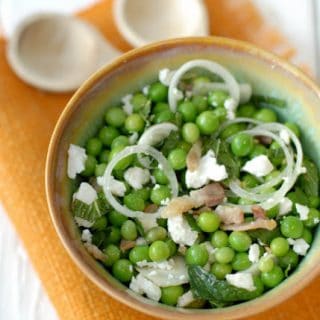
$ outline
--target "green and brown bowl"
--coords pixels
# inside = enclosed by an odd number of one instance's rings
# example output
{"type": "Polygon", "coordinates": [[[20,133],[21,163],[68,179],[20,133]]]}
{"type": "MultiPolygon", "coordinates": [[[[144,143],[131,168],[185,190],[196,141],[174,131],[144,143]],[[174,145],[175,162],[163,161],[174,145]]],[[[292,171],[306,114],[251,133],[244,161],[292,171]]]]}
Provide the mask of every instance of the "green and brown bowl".
{"type": "Polygon", "coordinates": [[[163,68],[173,69],[191,59],[206,59],[213,60],[225,66],[242,82],[251,83],[255,93],[273,96],[288,101],[288,107],[276,110],[280,119],[299,123],[302,133],[302,141],[305,153],[312,157],[320,168],[320,90],[313,81],[296,68],[272,54],[244,42],[221,38],[186,38],[160,42],[128,52],[101,69],[88,79],[73,96],[58,121],[49,146],[46,170],[46,186],[47,198],[53,222],[63,244],[80,269],[97,285],[108,294],[122,302],[146,314],[171,319],[233,319],[251,315],[272,307],[288,298],[300,290],[316,276],[320,269],[320,235],[319,228],[315,236],[312,247],[295,272],[278,286],[255,300],[220,309],[181,309],[163,305],[137,295],[116,280],[88,254],[81,242],[79,231],[73,220],[70,210],[70,199],[75,187],[72,181],[67,178],[67,152],[70,143],[83,144],[88,137],[92,136],[100,125],[107,108],[120,102],[120,98],[128,93],[137,91],[157,78],[159,70],[163,68]]]}

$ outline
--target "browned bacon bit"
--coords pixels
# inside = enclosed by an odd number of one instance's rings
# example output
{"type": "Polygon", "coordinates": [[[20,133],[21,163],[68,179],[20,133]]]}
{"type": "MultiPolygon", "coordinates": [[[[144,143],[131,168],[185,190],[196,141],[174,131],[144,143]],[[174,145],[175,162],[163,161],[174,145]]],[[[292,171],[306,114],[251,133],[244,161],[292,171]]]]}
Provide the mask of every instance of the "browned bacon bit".
{"type": "Polygon", "coordinates": [[[254,221],[244,223],[240,224],[235,224],[223,225],[220,227],[224,230],[231,231],[244,231],[258,229],[263,229],[272,230],[276,228],[277,224],[275,220],[271,219],[261,219],[261,218],[254,221]]]}
{"type": "Polygon", "coordinates": [[[212,183],[200,189],[196,190],[190,192],[190,197],[192,198],[199,203],[198,207],[204,205],[209,207],[213,207],[223,202],[223,201],[225,197],[225,191],[223,187],[218,183],[212,183]]]}
{"type": "Polygon", "coordinates": [[[221,205],[216,208],[215,211],[220,217],[223,224],[228,225],[232,225],[234,224],[239,225],[243,223],[244,221],[244,213],[241,208],[235,206],[231,206],[221,205]]]}
{"type": "Polygon", "coordinates": [[[96,246],[90,243],[86,242],[84,245],[88,252],[96,259],[101,261],[105,261],[106,259],[106,255],[96,246]]]}
{"type": "Polygon", "coordinates": [[[192,172],[194,172],[198,168],[201,157],[201,142],[199,139],[197,142],[193,144],[187,155],[186,161],[187,169],[192,172]]]}
{"type": "Polygon", "coordinates": [[[194,199],[188,196],[183,196],[181,197],[173,198],[166,207],[162,210],[161,215],[164,218],[166,218],[180,215],[196,207],[199,207],[198,202],[194,199]]]}
{"type": "Polygon", "coordinates": [[[123,252],[134,247],[135,247],[136,243],[135,241],[126,240],[122,239],[120,243],[120,250],[123,252]]]}
{"type": "Polygon", "coordinates": [[[251,207],[254,218],[257,219],[262,218],[260,219],[265,219],[267,218],[265,210],[261,207],[257,205],[254,205],[251,207]]]}
{"type": "Polygon", "coordinates": [[[268,136],[257,136],[255,137],[261,144],[266,145],[270,145],[272,142],[272,138],[268,136]]]}
{"type": "Polygon", "coordinates": [[[145,213],[153,213],[157,211],[159,207],[155,204],[150,204],[146,206],[144,210],[145,213]]]}

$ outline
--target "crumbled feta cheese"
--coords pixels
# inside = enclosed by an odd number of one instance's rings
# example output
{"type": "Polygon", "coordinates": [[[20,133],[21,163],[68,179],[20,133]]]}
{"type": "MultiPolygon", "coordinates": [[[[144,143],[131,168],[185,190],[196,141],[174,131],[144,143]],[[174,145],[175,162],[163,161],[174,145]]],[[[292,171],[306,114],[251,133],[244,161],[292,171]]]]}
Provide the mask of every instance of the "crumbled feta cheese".
{"type": "Polygon", "coordinates": [[[136,240],[136,245],[138,246],[142,245],[146,245],[147,243],[147,241],[142,237],[138,237],[136,240]]]}
{"type": "Polygon", "coordinates": [[[160,204],[164,206],[168,205],[169,201],[170,203],[170,198],[166,198],[162,200],[161,200],[160,204]]]}
{"type": "Polygon", "coordinates": [[[92,235],[89,229],[85,229],[82,231],[81,238],[81,239],[83,242],[92,243],[92,235]]]}
{"type": "Polygon", "coordinates": [[[226,169],[224,165],[219,165],[213,151],[209,150],[200,160],[198,168],[194,171],[186,170],[186,184],[188,188],[192,188],[197,189],[207,184],[210,180],[215,181],[221,181],[227,178],[228,176],[226,169]]]}
{"type": "Polygon", "coordinates": [[[148,95],[150,87],[150,85],[147,85],[142,88],[142,92],[146,97],[148,95]]]}
{"type": "Polygon", "coordinates": [[[213,263],[215,260],[215,250],[216,250],[209,241],[206,241],[202,243],[205,247],[208,253],[209,258],[208,259],[208,263],[213,263]]]}
{"type": "Polygon", "coordinates": [[[307,171],[306,167],[301,167],[300,170],[300,174],[305,174],[307,171]]]}
{"type": "Polygon", "coordinates": [[[123,104],[123,106],[122,107],[124,112],[128,115],[132,114],[133,110],[133,105],[131,104],[132,94],[128,94],[124,96],[121,100],[123,104]]]}
{"type": "Polygon", "coordinates": [[[175,72],[176,71],[171,71],[167,68],[166,68],[159,70],[159,81],[166,86],[169,86],[171,80],[175,72]]]}
{"type": "Polygon", "coordinates": [[[149,280],[140,274],[139,274],[135,277],[133,277],[129,286],[130,289],[139,294],[146,294],[146,296],[152,300],[157,301],[159,301],[161,297],[161,291],[160,287],[159,287],[149,280]]]}
{"type": "Polygon", "coordinates": [[[74,219],[78,226],[88,228],[90,228],[94,223],[79,217],[76,217],[75,215],[74,219]]]}
{"type": "Polygon", "coordinates": [[[158,184],[156,184],[153,189],[156,190],[160,188],[160,185],[158,184]]]}
{"type": "Polygon", "coordinates": [[[287,130],[283,129],[281,129],[279,134],[280,138],[284,141],[285,144],[289,145],[290,143],[290,136],[287,130]]]}
{"type": "Polygon", "coordinates": [[[137,132],[133,133],[129,138],[129,143],[131,144],[135,144],[137,142],[139,135],[137,132]]]}
{"type": "Polygon", "coordinates": [[[310,209],[306,206],[296,203],[296,209],[300,217],[300,221],[301,220],[303,221],[308,219],[308,216],[310,209]]]}
{"type": "Polygon", "coordinates": [[[248,257],[251,262],[254,263],[259,261],[260,251],[259,245],[255,243],[256,244],[252,244],[249,249],[248,257]]]}
{"type": "Polygon", "coordinates": [[[147,260],[143,260],[136,263],[138,267],[144,268],[145,267],[149,268],[153,268],[161,270],[172,270],[174,266],[174,260],[172,259],[168,260],[167,260],[159,262],[148,262],[147,260]]]}
{"type": "Polygon", "coordinates": [[[288,198],[286,197],[282,199],[279,204],[279,215],[281,216],[285,215],[293,210],[292,209],[293,204],[291,200],[288,198]]]}
{"type": "Polygon", "coordinates": [[[84,182],[82,182],[79,187],[78,191],[73,195],[74,199],[76,199],[88,205],[90,205],[98,198],[96,190],[88,183],[84,182]]]}
{"type": "Polygon", "coordinates": [[[233,98],[228,98],[230,99],[226,99],[224,103],[224,106],[227,112],[227,119],[230,120],[234,119],[235,117],[235,111],[237,106],[233,98]]]}
{"type": "Polygon", "coordinates": [[[126,170],[124,174],[124,178],[129,185],[135,189],[141,189],[145,183],[146,184],[150,179],[150,173],[148,169],[144,169],[139,167],[130,167],[130,168],[126,170]]]}
{"type": "Polygon", "coordinates": [[[302,238],[298,239],[293,239],[289,238],[287,239],[289,243],[289,244],[293,246],[293,251],[297,253],[298,255],[305,256],[307,252],[310,247],[310,245],[303,239],[302,238]]]}
{"type": "Polygon", "coordinates": [[[109,185],[106,185],[104,176],[100,177],[98,177],[97,180],[98,185],[102,186],[104,190],[107,189],[109,189],[113,195],[121,197],[123,197],[126,191],[126,187],[124,183],[122,181],[116,180],[112,175],[109,185]]]}
{"type": "Polygon", "coordinates": [[[177,215],[179,216],[169,217],[167,221],[168,229],[168,231],[173,241],[178,244],[181,244],[190,246],[194,244],[197,239],[198,235],[198,232],[194,231],[189,225],[188,223],[182,215],[177,215]]]}
{"type": "Polygon", "coordinates": [[[251,160],[247,161],[241,170],[245,171],[258,177],[262,177],[268,175],[273,169],[274,168],[272,164],[266,155],[260,155],[255,157],[251,160]]]}
{"type": "Polygon", "coordinates": [[[178,298],[177,305],[179,307],[185,307],[189,305],[196,300],[193,295],[192,291],[190,290],[188,291],[178,298]]]}
{"type": "Polygon", "coordinates": [[[85,149],[75,145],[71,144],[68,150],[68,156],[67,173],[68,177],[74,180],[77,174],[82,172],[85,168],[85,164],[87,157],[85,149]]]}
{"type": "Polygon", "coordinates": [[[139,217],[137,218],[139,222],[140,222],[145,232],[146,232],[152,228],[158,226],[157,222],[157,218],[152,214],[148,215],[149,214],[145,214],[143,217],[139,217]]]}
{"type": "Polygon", "coordinates": [[[228,283],[236,287],[245,289],[249,291],[254,291],[256,288],[254,284],[253,277],[251,273],[243,272],[238,272],[238,273],[226,275],[226,279],[228,283]]]}

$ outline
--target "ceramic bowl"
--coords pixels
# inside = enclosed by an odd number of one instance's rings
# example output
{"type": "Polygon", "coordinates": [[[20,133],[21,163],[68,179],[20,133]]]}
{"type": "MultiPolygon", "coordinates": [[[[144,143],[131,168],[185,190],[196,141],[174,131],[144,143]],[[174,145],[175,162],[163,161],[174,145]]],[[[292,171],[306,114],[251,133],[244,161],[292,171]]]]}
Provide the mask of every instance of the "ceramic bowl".
{"type": "Polygon", "coordinates": [[[75,186],[67,177],[67,151],[70,143],[83,145],[88,137],[96,133],[96,127],[102,123],[103,115],[110,106],[119,104],[121,97],[128,93],[135,92],[156,79],[161,68],[176,68],[186,61],[197,58],[213,60],[225,66],[241,81],[251,83],[255,93],[265,94],[287,100],[288,106],[283,109],[277,109],[280,119],[298,122],[302,132],[302,139],[305,152],[315,160],[320,168],[320,108],[320,90],[309,78],[296,68],[275,56],[246,43],[228,39],[212,38],[187,38],[161,42],[128,52],[90,77],[74,95],[61,115],[52,137],[47,158],[46,177],[47,198],[53,222],[63,244],[80,269],[97,285],[108,294],[122,302],[146,314],[171,319],[216,319],[233,319],[251,315],[272,307],[288,298],[300,290],[315,277],[320,268],[320,233],[318,228],[312,247],[295,272],[277,287],[257,299],[227,308],[206,310],[180,309],[159,304],[137,295],[116,280],[88,254],[81,243],[79,232],[73,220],[70,210],[70,199],[75,186]]]}

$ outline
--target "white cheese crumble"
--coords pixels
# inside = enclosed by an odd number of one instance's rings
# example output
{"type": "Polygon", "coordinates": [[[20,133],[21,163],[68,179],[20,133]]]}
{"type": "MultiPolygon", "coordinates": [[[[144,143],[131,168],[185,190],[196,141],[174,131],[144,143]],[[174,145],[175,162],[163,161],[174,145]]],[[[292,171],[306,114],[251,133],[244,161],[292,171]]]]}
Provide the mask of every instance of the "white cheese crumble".
{"type": "Polygon", "coordinates": [[[296,209],[300,217],[301,218],[299,219],[303,221],[308,219],[308,215],[310,210],[307,206],[296,203],[296,209]]]}
{"type": "Polygon", "coordinates": [[[215,260],[215,252],[216,250],[209,241],[206,241],[201,244],[204,245],[208,253],[208,263],[213,263],[215,260]]]}
{"type": "Polygon", "coordinates": [[[133,111],[133,105],[131,104],[132,94],[128,94],[124,96],[121,100],[123,104],[122,109],[123,107],[123,111],[128,115],[131,115],[133,111]]]}
{"type": "Polygon", "coordinates": [[[92,243],[92,235],[89,229],[85,229],[82,231],[81,238],[81,239],[83,242],[92,243]]]}
{"type": "Polygon", "coordinates": [[[236,287],[245,289],[249,291],[254,291],[256,288],[254,284],[253,277],[251,273],[242,272],[238,272],[238,273],[226,275],[226,279],[228,283],[236,287]]]}
{"type": "Polygon", "coordinates": [[[168,260],[167,260],[159,262],[148,262],[147,260],[143,260],[136,263],[138,267],[145,268],[143,267],[151,268],[155,268],[161,270],[172,270],[174,266],[174,260],[172,259],[168,260]]]}
{"type": "Polygon", "coordinates": [[[142,245],[146,245],[147,243],[147,241],[142,237],[138,237],[136,240],[136,245],[138,246],[142,245]]]}
{"type": "Polygon", "coordinates": [[[133,188],[136,190],[142,188],[144,184],[146,184],[150,179],[150,173],[148,169],[144,169],[139,167],[131,167],[125,171],[124,176],[125,181],[133,188]]]}
{"type": "Polygon", "coordinates": [[[245,171],[258,177],[263,177],[269,174],[273,169],[274,168],[272,164],[266,155],[259,155],[248,161],[244,165],[241,170],[245,171]]]}
{"type": "Polygon", "coordinates": [[[122,197],[124,196],[126,191],[126,187],[124,183],[121,181],[117,180],[112,176],[110,180],[110,184],[108,185],[106,185],[104,176],[100,177],[98,177],[97,180],[98,185],[102,186],[105,189],[109,189],[113,195],[117,196],[122,197]]]}
{"type": "Polygon", "coordinates": [[[81,227],[88,228],[90,228],[94,223],[79,217],[76,217],[75,215],[74,219],[77,225],[81,227]]]}
{"type": "Polygon", "coordinates": [[[286,197],[282,199],[279,204],[279,213],[277,213],[281,216],[285,215],[293,210],[292,209],[293,204],[291,200],[288,198],[286,197]]]}
{"type": "Polygon", "coordinates": [[[307,252],[310,247],[310,245],[303,239],[302,238],[298,239],[293,239],[289,238],[287,239],[289,243],[289,244],[293,246],[293,251],[299,255],[304,256],[305,256],[307,252]]]}
{"type": "Polygon", "coordinates": [[[150,85],[147,85],[142,88],[142,92],[146,97],[148,95],[150,87],[150,85]]]}
{"type": "Polygon", "coordinates": [[[85,182],[82,182],[79,187],[78,191],[75,194],[74,192],[73,198],[78,200],[88,205],[90,205],[98,198],[96,190],[89,184],[85,182]]]}
{"type": "Polygon", "coordinates": [[[157,222],[157,218],[153,215],[151,215],[145,214],[143,217],[139,217],[137,218],[138,220],[141,224],[145,232],[146,232],[152,228],[158,226],[157,222]]]}
{"type": "Polygon", "coordinates": [[[170,201],[170,198],[166,198],[162,200],[161,200],[160,204],[164,206],[168,205],[170,201]]]}
{"type": "Polygon", "coordinates": [[[85,168],[85,164],[87,157],[85,149],[81,147],[77,146],[73,144],[70,144],[68,151],[68,156],[67,173],[68,177],[74,180],[77,174],[82,172],[85,168]]]}
{"type": "Polygon", "coordinates": [[[163,85],[168,86],[169,86],[171,80],[175,72],[176,71],[171,71],[167,68],[166,68],[159,70],[159,76],[158,74],[159,80],[163,85]]]}
{"type": "Polygon", "coordinates": [[[140,274],[139,274],[135,277],[133,277],[129,286],[130,289],[135,292],[142,295],[142,294],[146,294],[146,296],[152,300],[157,301],[159,301],[161,297],[161,291],[160,287],[159,287],[149,280],[140,274]]]}
{"type": "Polygon", "coordinates": [[[259,261],[260,251],[259,245],[255,243],[255,244],[250,245],[248,256],[249,260],[253,263],[257,262],[259,261]]]}
{"type": "Polygon", "coordinates": [[[280,138],[285,142],[285,144],[289,145],[290,143],[290,136],[287,130],[283,129],[281,129],[279,134],[280,138]]]}
{"type": "Polygon", "coordinates": [[[235,117],[235,111],[237,107],[237,106],[233,98],[228,98],[230,99],[226,99],[224,103],[224,106],[227,112],[227,119],[229,120],[233,120],[235,117]]]}
{"type": "Polygon", "coordinates": [[[305,174],[307,171],[306,167],[301,167],[300,170],[299,174],[300,173],[301,174],[305,174]]]}
{"type": "Polygon", "coordinates": [[[200,160],[198,168],[194,171],[186,170],[186,184],[188,188],[192,188],[197,189],[207,184],[210,180],[215,181],[221,181],[227,178],[228,176],[226,169],[224,165],[219,165],[215,156],[213,150],[209,150],[200,160]]]}
{"type": "Polygon", "coordinates": [[[179,307],[185,307],[189,305],[196,300],[193,295],[192,291],[190,290],[188,291],[178,298],[177,305],[179,307]]]}
{"type": "Polygon", "coordinates": [[[168,229],[168,231],[173,241],[178,244],[186,245],[190,246],[194,244],[197,239],[198,235],[198,232],[194,231],[189,225],[188,223],[182,215],[180,215],[173,217],[169,217],[167,221],[168,229]]]}

